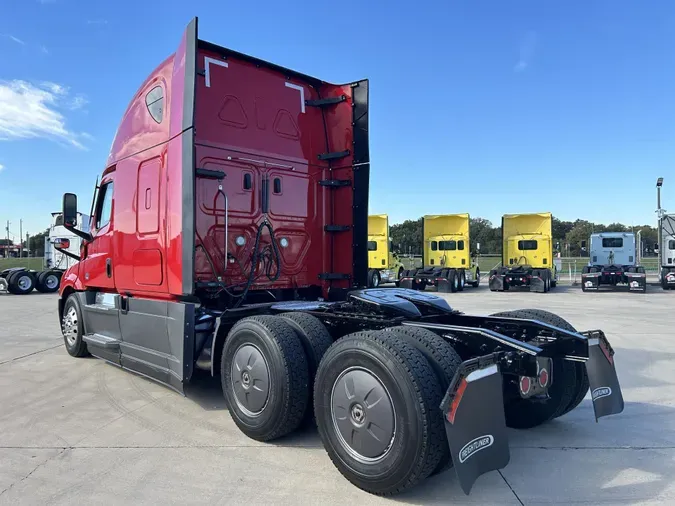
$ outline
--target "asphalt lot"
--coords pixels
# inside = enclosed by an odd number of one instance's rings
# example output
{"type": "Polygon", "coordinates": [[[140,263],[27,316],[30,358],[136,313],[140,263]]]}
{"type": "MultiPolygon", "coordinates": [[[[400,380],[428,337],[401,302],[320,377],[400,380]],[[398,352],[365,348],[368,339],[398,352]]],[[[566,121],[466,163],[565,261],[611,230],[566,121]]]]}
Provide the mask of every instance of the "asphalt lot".
{"type": "Polygon", "coordinates": [[[511,462],[504,470],[481,476],[468,497],[463,494],[452,470],[433,477],[414,490],[390,500],[365,494],[344,480],[327,457],[315,431],[309,430],[273,444],[262,444],[246,438],[238,431],[226,410],[218,383],[204,376],[188,388],[186,397],[96,359],[73,359],[65,352],[57,320],[55,295],[0,296],[0,504],[196,504],[397,504],[675,504],[675,310],[675,294],[650,285],[647,294],[617,293],[581,293],[579,288],[560,286],[548,294],[522,293],[491,293],[485,286],[446,296],[454,307],[469,312],[486,314],[502,310],[533,307],[555,311],[581,330],[603,328],[614,347],[626,404],[624,413],[595,422],[589,397],[572,412],[544,426],[527,431],[511,431],[511,462]]]}

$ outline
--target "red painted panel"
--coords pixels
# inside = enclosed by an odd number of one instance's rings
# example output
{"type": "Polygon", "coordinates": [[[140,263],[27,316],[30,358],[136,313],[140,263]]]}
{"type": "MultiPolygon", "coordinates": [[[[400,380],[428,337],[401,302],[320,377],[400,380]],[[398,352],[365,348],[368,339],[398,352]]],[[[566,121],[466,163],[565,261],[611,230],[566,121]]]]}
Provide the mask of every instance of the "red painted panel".
{"type": "Polygon", "coordinates": [[[162,255],[159,249],[139,249],[134,251],[132,259],[133,263],[133,274],[135,283],[139,285],[150,285],[157,286],[162,284],[162,272],[161,267],[163,264],[162,259],[162,255]]]}
{"type": "Polygon", "coordinates": [[[136,199],[137,225],[137,233],[140,235],[159,232],[159,179],[160,175],[161,161],[159,158],[144,161],[140,166],[138,170],[138,179],[136,199]]]}

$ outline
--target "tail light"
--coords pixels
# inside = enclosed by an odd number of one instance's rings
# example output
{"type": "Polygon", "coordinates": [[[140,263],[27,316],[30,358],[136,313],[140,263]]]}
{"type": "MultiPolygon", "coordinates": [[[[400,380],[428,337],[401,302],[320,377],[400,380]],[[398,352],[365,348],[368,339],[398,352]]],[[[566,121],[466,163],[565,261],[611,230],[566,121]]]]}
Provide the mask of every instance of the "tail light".
{"type": "Polygon", "coordinates": [[[531,380],[529,377],[523,376],[521,377],[520,378],[519,385],[521,394],[526,395],[530,392],[531,388],[531,380]]]}
{"type": "Polygon", "coordinates": [[[544,368],[543,368],[539,371],[538,378],[539,386],[543,388],[544,388],[548,385],[549,379],[549,375],[548,371],[544,368]]]}

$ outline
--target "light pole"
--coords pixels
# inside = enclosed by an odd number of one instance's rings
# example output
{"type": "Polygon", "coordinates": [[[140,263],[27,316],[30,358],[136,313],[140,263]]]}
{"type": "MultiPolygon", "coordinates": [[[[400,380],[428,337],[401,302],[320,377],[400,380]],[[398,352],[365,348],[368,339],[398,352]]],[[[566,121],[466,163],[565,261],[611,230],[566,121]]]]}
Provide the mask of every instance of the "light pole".
{"type": "Polygon", "coordinates": [[[657,256],[658,260],[658,267],[659,277],[660,279],[661,265],[661,254],[662,248],[661,239],[662,241],[661,232],[661,226],[663,217],[667,211],[661,207],[661,190],[663,183],[663,177],[659,177],[656,182],[657,196],[657,236],[658,252],[657,256]]]}

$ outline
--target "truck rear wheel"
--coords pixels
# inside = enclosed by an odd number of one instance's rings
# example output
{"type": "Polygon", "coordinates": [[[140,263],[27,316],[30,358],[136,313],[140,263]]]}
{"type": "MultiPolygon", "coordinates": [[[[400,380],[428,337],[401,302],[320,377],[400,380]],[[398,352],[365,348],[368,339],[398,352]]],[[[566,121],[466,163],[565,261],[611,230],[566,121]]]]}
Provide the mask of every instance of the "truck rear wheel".
{"type": "MultiPolygon", "coordinates": [[[[404,339],[424,355],[434,371],[439,382],[443,395],[447,390],[457,370],[463,361],[449,342],[430,330],[423,328],[403,325],[385,329],[396,334],[404,339]]],[[[446,441],[444,442],[441,460],[432,474],[440,472],[452,466],[450,451],[446,441]]]]}
{"type": "Polygon", "coordinates": [[[458,275],[458,291],[463,291],[466,284],[466,277],[464,269],[459,269],[461,270],[456,271],[458,275]]]}
{"type": "Polygon", "coordinates": [[[443,446],[446,445],[443,418],[439,410],[442,394],[439,382],[430,364],[419,351],[393,332],[378,331],[374,332],[360,332],[343,337],[332,345],[325,355],[319,367],[314,387],[315,413],[319,433],[327,453],[342,475],[357,487],[376,495],[391,495],[412,487],[430,475],[441,459],[443,446]]]}
{"type": "Polygon", "coordinates": [[[35,275],[29,271],[16,271],[8,276],[8,291],[13,294],[18,295],[22,295],[30,293],[34,289],[36,282],[35,275]]]}
{"type": "Polygon", "coordinates": [[[242,432],[251,438],[260,441],[269,441],[283,436],[295,430],[300,424],[308,407],[309,392],[308,363],[300,340],[291,326],[281,317],[265,315],[244,318],[238,321],[229,332],[222,351],[221,370],[222,387],[233,420],[242,432]]]}
{"type": "MultiPolygon", "coordinates": [[[[551,372],[553,381],[548,391],[549,398],[544,400],[535,398],[524,399],[520,397],[515,383],[505,383],[505,389],[512,389],[505,397],[512,400],[505,402],[505,413],[507,426],[522,429],[535,427],[560,416],[568,412],[579,404],[586,394],[589,388],[588,378],[585,369],[585,364],[578,363],[560,359],[553,359],[551,372]]],[[[526,309],[496,313],[492,316],[499,316],[538,320],[568,330],[576,331],[571,325],[560,317],[547,311],[532,309],[526,309]]]]}
{"type": "Polygon", "coordinates": [[[307,313],[299,312],[288,312],[279,315],[295,332],[299,339],[304,350],[308,365],[308,375],[309,395],[308,404],[305,417],[308,421],[313,416],[312,401],[312,386],[320,362],[327,349],[332,345],[333,339],[324,324],[316,317],[307,313]]]}
{"type": "Polygon", "coordinates": [[[458,291],[459,283],[459,281],[457,273],[455,269],[451,269],[448,271],[447,278],[450,286],[451,292],[452,293],[454,293],[458,291]]]}
{"type": "Polygon", "coordinates": [[[67,352],[74,357],[83,357],[89,355],[87,345],[83,340],[83,321],[79,301],[76,294],[71,294],[65,302],[61,324],[62,333],[64,338],[64,342],[67,352]]]}
{"type": "Polygon", "coordinates": [[[36,289],[42,293],[52,293],[56,292],[59,288],[60,280],[60,276],[54,271],[42,271],[37,277],[36,289]]]}

